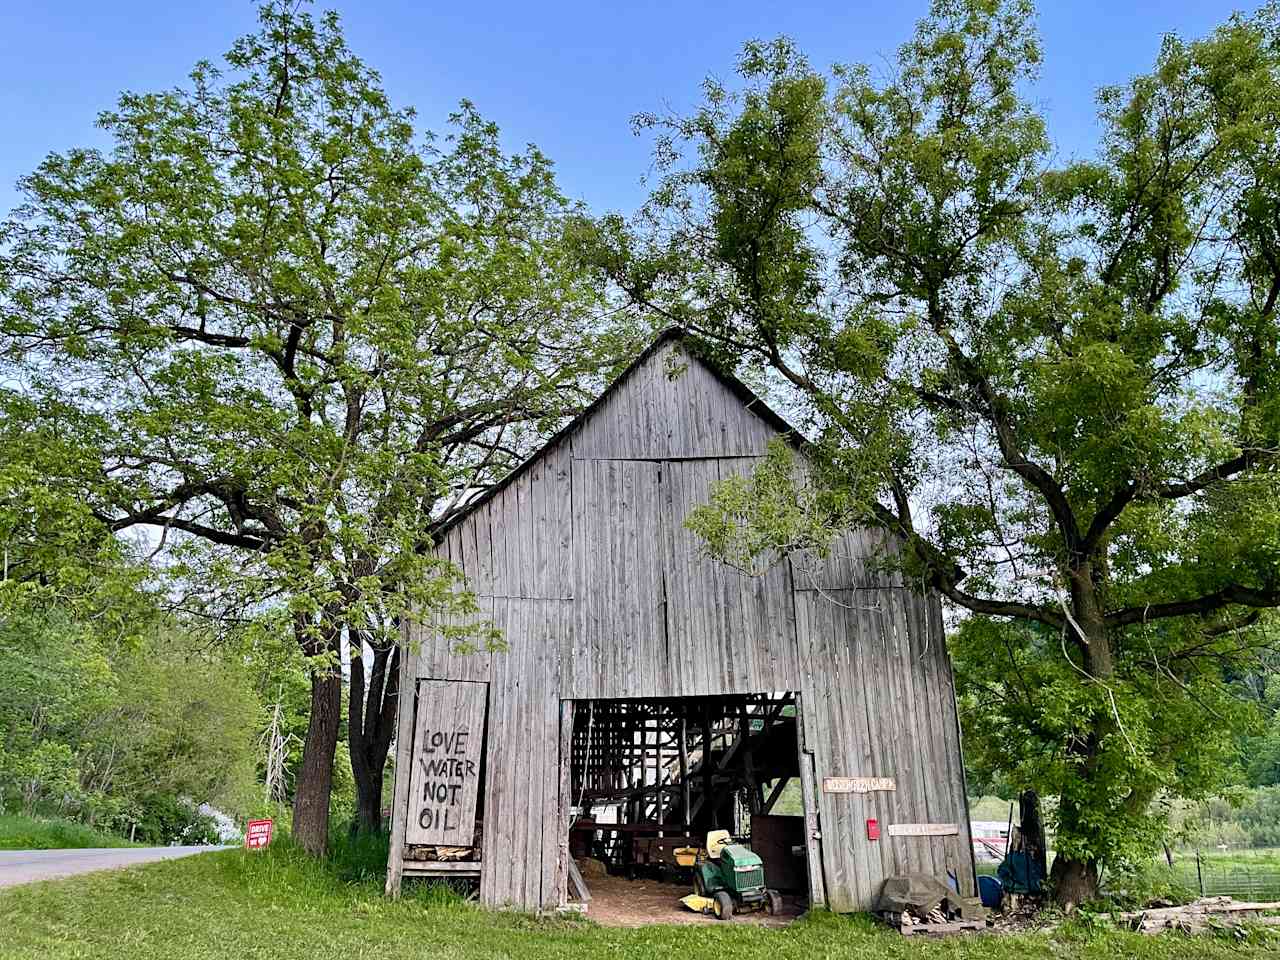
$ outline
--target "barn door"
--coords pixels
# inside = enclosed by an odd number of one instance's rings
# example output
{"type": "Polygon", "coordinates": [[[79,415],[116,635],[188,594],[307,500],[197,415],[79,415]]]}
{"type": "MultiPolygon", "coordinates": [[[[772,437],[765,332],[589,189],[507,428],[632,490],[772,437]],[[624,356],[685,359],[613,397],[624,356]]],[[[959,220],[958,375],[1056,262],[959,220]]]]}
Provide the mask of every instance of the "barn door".
{"type": "Polygon", "coordinates": [[[477,801],[481,779],[488,684],[483,682],[431,680],[418,682],[418,705],[414,731],[405,844],[471,847],[475,835],[477,801]]]}

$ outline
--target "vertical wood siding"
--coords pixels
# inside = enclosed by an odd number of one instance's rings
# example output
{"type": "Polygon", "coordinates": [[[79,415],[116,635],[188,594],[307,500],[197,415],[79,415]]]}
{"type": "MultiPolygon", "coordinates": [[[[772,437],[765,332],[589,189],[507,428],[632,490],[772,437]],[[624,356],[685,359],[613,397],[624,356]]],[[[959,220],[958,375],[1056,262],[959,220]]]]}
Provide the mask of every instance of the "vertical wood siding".
{"type": "MultiPolygon", "coordinates": [[[[805,647],[805,728],[814,750],[819,787],[823,777],[893,777],[897,790],[864,794],[819,794],[827,898],[833,911],[868,909],[886,876],[910,871],[955,876],[962,892],[974,893],[973,869],[954,695],[937,598],[900,586],[840,588],[833,586],[796,590],[798,632],[805,647]],[[891,823],[957,823],[960,835],[953,837],[889,837],[885,828],[891,823]],[[866,821],[875,818],[881,827],[881,840],[867,840],[866,821]]],[[[847,536],[850,555],[860,535],[847,536]]]]}
{"type": "Polygon", "coordinates": [[[663,695],[682,696],[798,690],[801,682],[789,564],[776,564],[761,576],[751,576],[703,555],[701,540],[684,525],[690,511],[708,500],[713,484],[735,473],[750,471],[756,460],[693,460],[661,464],[661,526],[669,650],[668,668],[659,679],[663,695]]]}
{"type": "Polygon", "coordinates": [[[575,570],[574,600],[577,634],[560,694],[566,698],[641,695],[640,691],[654,690],[669,675],[665,645],[664,605],[659,522],[659,464],[649,461],[583,460],[573,459],[575,570]]]}
{"type": "Polygon", "coordinates": [[[496,604],[494,622],[510,640],[507,653],[495,654],[490,694],[484,825],[484,867],[481,880],[481,900],[487,904],[537,910],[554,908],[559,902],[563,876],[558,870],[560,786],[559,763],[560,717],[558,682],[559,651],[563,634],[572,629],[570,606],[559,601],[540,599],[508,599],[496,604]]]}
{"type": "Polygon", "coordinates": [[[504,634],[506,651],[460,655],[442,641],[438,621],[411,625],[405,630],[413,650],[404,660],[405,677],[489,681],[482,903],[539,910],[563,903],[565,806],[561,752],[563,700],[708,695],[792,690],[802,693],[804,754],[812,757],[825,896],[834,911],[868,909],[885,875],[911,870],[956,874],[962,890],[973,893],[973,872],[954,693],[937,596],[919,594],[877,568],[873,555],[892,546],[876,533],[853,530],[825,557],[795,555],[753,579],[705,557],[683,521],[716,481],[751,468],[778,432],[703,365],[668,341],[608,394],[598,409],[449,531],[437,549],[464,572],[481,608],[475,619],[491,620],[504,634]],[[820,790],[823,777],[894,777],[895,792],[829,795],[820,790]],[[888,837],[887,825],[897,822],[957,822],[958,837],[888,837]],[[879,820],[882,840],[866,840],[866,819],[879,820]]]}
{"type": "Polygon", "coordinates": [[[574,456],[587,459],[668,459],[761,456],[778,432],[741,402],[708,368],[675,343],[664,344],[617,389],[611,392],[598,410],[574,432],[574,456]]]}

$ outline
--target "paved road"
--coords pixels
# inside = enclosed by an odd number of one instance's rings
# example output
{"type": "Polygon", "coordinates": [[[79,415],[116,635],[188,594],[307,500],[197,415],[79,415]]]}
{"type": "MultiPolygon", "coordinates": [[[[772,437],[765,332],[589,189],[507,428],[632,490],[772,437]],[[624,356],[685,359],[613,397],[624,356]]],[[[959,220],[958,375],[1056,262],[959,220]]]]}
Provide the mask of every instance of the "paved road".
{"type": "Polygon", "coordinates": [[[9,851],[0,851],[0,887],[25,883],[188,856],[225,848],[209,846],[166,846],[160,847],[9,851]]]}

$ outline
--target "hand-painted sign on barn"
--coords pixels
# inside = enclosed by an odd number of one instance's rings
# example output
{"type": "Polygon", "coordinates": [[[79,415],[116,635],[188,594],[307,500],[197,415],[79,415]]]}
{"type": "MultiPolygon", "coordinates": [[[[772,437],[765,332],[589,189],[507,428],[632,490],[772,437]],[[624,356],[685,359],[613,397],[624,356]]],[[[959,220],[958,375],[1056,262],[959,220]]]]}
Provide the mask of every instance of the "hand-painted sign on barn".
{"type": "Polygon", "coordinates": [[[823,793],[831,794],[852,793],[891,792],[896,790],[896,782],[893,778],[877,777],[824,777],[822,784],[823,793]]]}
{"type": "Polygon", "coordinates": [[[406,843],[416,845],[470,846],[473,840],[477,799],[481,768],[487,688],[486,683],[430,680],[418,682],[418,696],[410,781],[410,815],[407,820],[406,843]]]}

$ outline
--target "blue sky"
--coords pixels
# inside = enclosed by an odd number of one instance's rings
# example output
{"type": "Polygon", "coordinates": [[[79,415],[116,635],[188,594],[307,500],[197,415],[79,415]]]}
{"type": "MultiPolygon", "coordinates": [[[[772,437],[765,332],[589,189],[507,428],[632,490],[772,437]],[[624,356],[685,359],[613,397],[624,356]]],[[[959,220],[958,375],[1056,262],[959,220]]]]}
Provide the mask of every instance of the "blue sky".
{"type": "MultiPolygon", "coordinates": [[[[500,124],[511,147],[534,141],[557,163],[562,189],[596,209],[632,210],[645,195],[641,178],[649,168],[649,145],[630,131],[629,118],[638,111],[692,106],[700,80],[708,74],[728,76],[742,41],[785,33],[795,38],[818,67],[835,62],[887,63],[927,7],[927,0],[798,2],[614,3],[400,0],[322,0],[317,6],[341,11],[351,47],[380,72],[395,102],[418,107],[422,124],[439,130],[452,106],[465,96],[500,124]]],[[[17,202],[14,181],[49,153],[80,145],[104,145],[93,119],[123,90],[152,90],[181,84],[196,59],[219,57],[236,36],[252,29],[256,11],[247,0],[113,0],[51,0],[41,4],[0,0],[0,212],[17,202]]],[[[1193,0],[1042,1],[1040,18],[1047,63],[1035,96],[1047,112],[1051,132],[1063,156],[1086,154],[1095,140],[1094,93],[1099,85],[1123,81],[1149,66],[1165,31],[1198,37],[1246,4],[1193,0]]]]}

